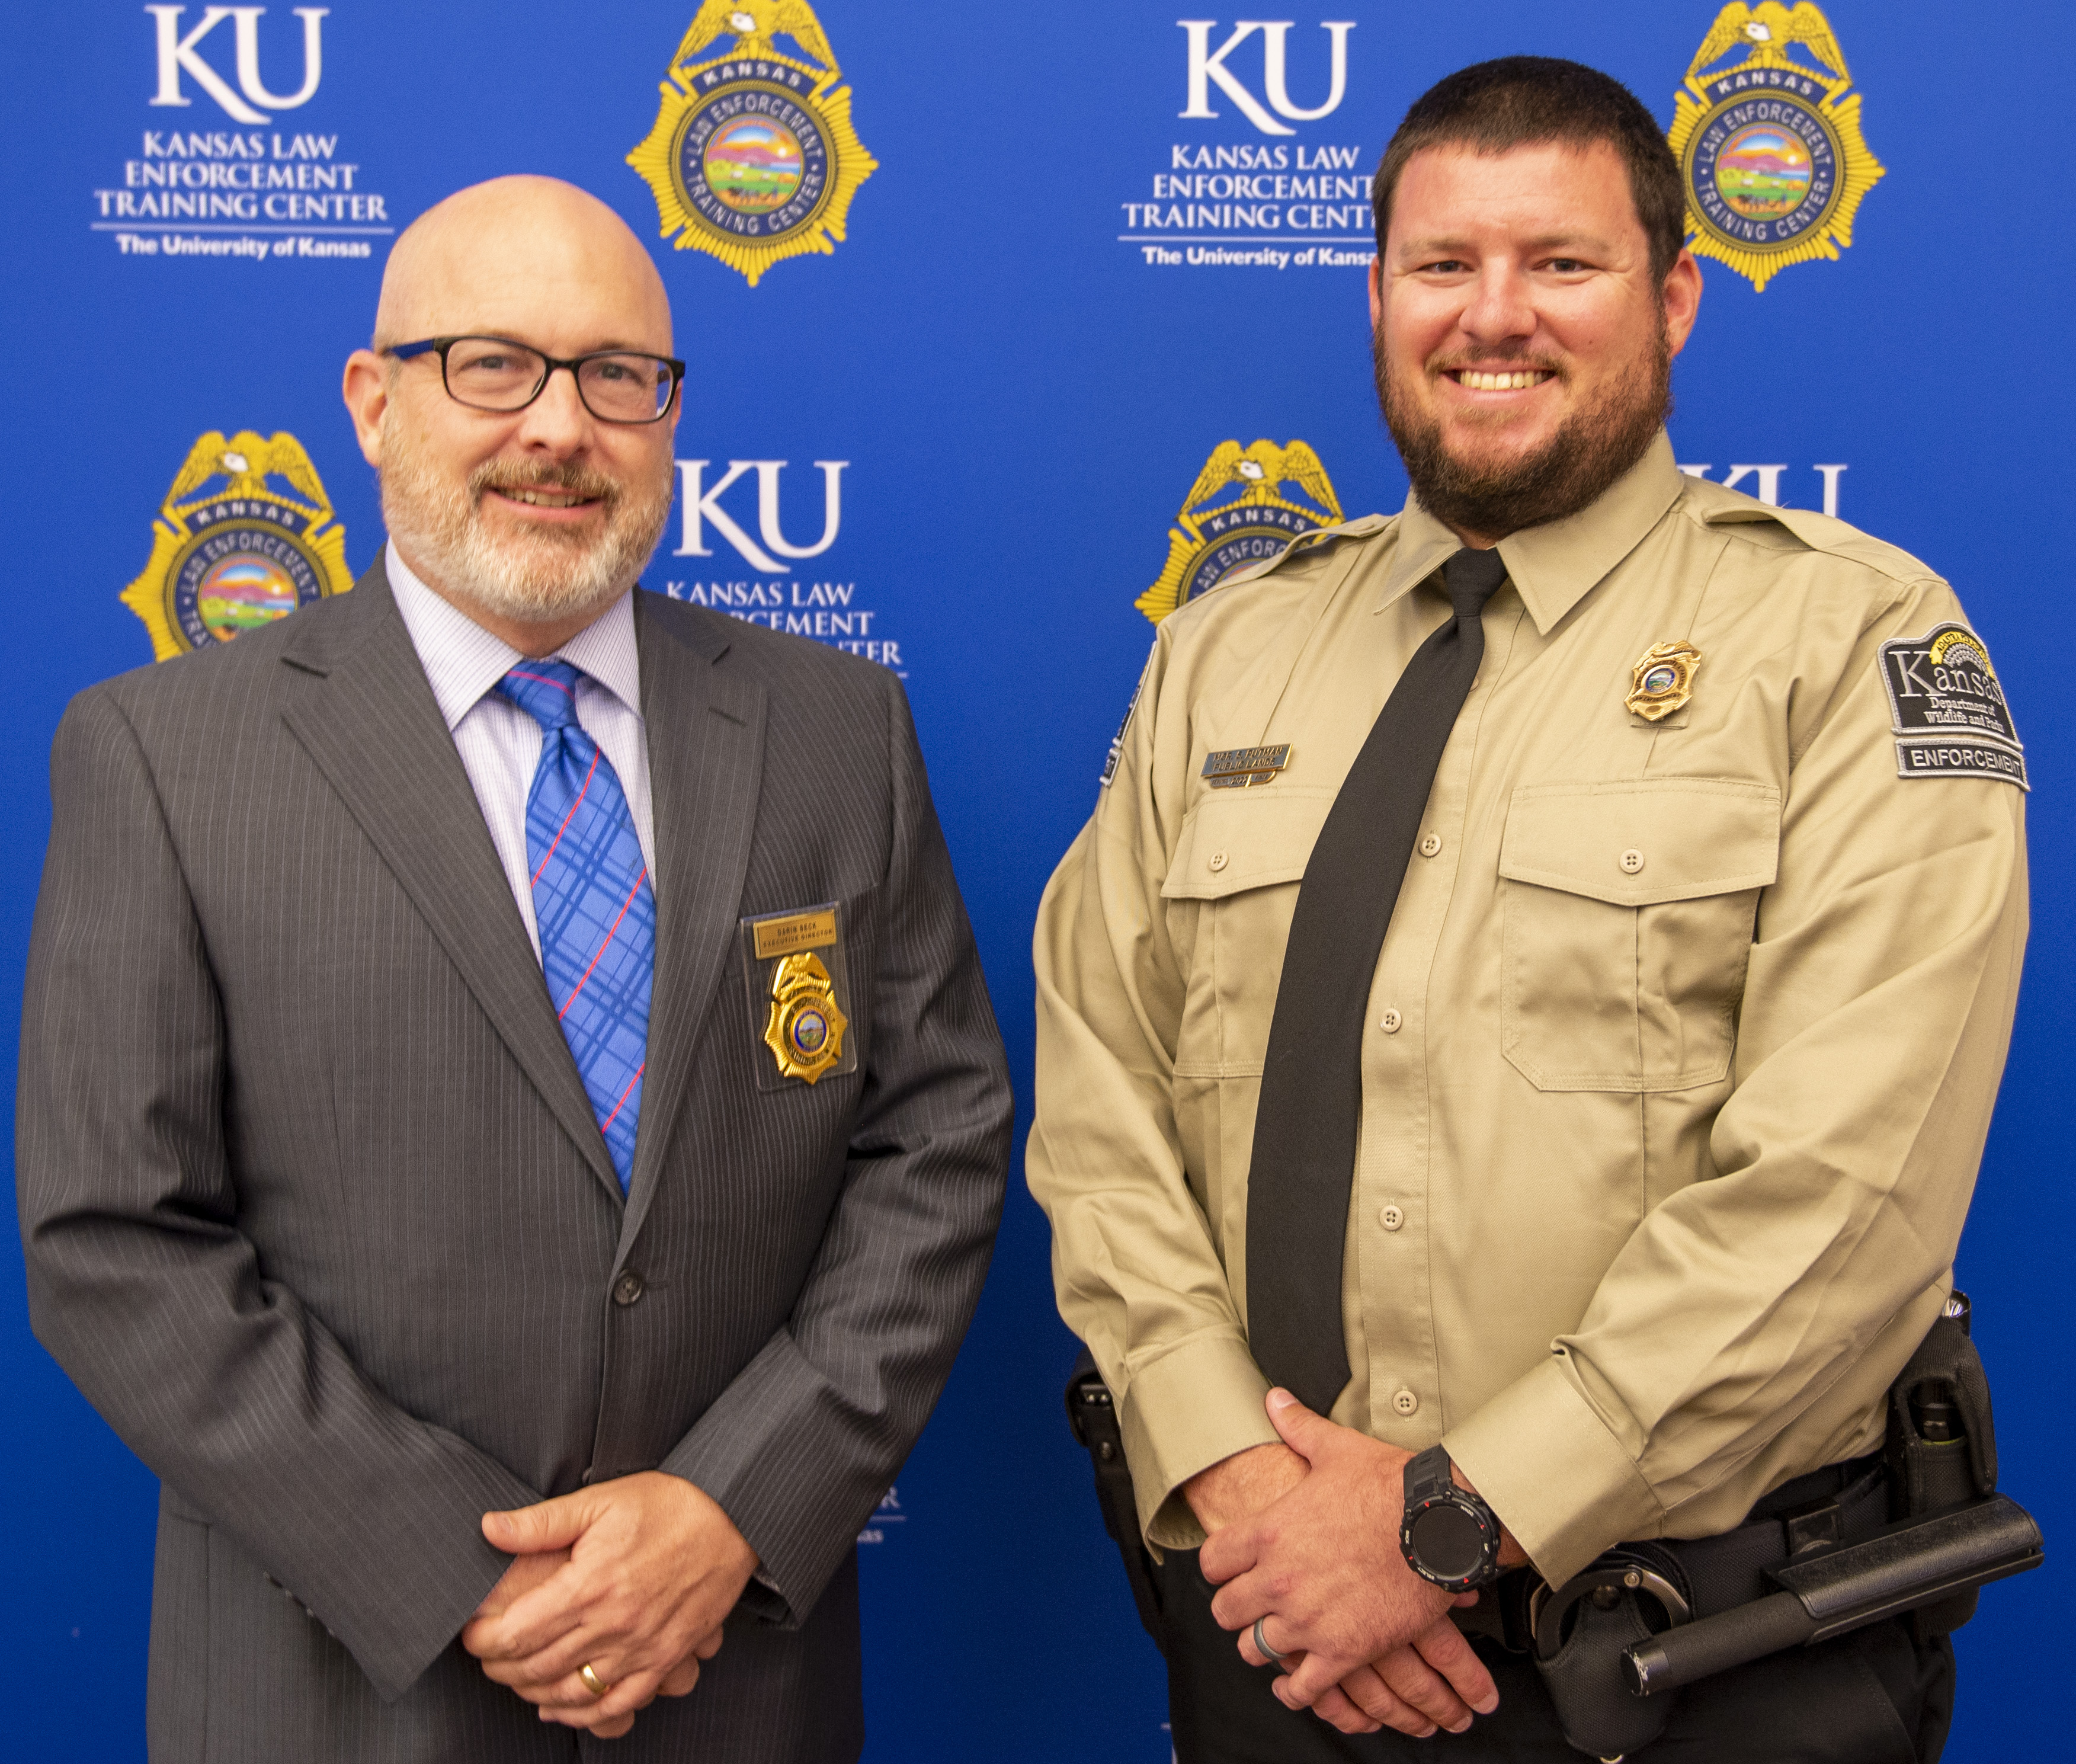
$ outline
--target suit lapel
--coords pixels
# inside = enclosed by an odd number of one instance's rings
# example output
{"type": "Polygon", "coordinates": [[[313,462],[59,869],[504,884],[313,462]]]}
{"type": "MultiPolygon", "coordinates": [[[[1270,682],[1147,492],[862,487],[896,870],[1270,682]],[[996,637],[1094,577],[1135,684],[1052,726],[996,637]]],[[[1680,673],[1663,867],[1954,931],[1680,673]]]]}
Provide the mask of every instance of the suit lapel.
{"type": "Polygon", "coordinates": [[[283,719],[389,867],[535,1086],[615,1202],[621,1198],[617,1180],[470,783],[378,561],[330,617],[299,621],[283,661],[301,675],[283,719]]]}
{"type": "Polygon", "coordinates": [[[696,1044],[716,987],[735,957],[738,917],[758,812],[766,713],[765,693],[756,683],[716,666],[728,648],[725,641],[667,617],[649,595],[637,592],[635,607],[656,849],[658,936],[646,1070],[623,1248],[633,1242],[657,1185],[690,1076],[696,1044]]]}

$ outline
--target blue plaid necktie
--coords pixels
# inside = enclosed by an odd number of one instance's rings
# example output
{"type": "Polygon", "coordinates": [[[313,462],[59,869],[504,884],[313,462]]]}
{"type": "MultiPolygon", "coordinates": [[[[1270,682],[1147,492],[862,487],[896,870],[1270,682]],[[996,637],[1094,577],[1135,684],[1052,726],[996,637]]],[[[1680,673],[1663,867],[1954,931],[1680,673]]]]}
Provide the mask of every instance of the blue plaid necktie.
{"type": "Polygon", "coordinates": [[[538,721],[543,745],[527,803],[526,829],[530,877],[544,970],[550,997],[625,1193],[629,1186],[637,1131],[653,981],[656,913],[646,864],[621,783],[608,760],[576,720],[577,669],[567,662],[525,661],[506,674],[496,690],[538,721]]]}

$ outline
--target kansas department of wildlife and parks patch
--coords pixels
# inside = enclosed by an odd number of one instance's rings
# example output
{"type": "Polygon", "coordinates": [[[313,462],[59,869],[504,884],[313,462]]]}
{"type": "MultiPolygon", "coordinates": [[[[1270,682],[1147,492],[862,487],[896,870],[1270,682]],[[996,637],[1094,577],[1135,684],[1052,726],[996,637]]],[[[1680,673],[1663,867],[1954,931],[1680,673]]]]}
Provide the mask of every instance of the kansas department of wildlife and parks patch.
{"type": "Polygon", "coordinates": [[[808,253],[830,253],[845,236],[849,207],[857,187],[878,168],[851,124],[851,88],[838,85],[839,64],[807,0],[705,0],[671,60],[654,127],[625,161],[647,181],[657,201],[662,234],[680,249],[701,249],[744,275],[752,287],[776,261],[808,253]],[[783,35],[805,56],[782,54],[774,43],[783,35]],[[708,60],[695,59],[725,37],[733,41],[708,60]]]}
{"type": "Polygon", "coordinates": [[[2024,753],[2003,691],[1983,641],[1962,625],[1945,621],[1918,638],[1891,641],[1881,645],[1879,664],[1891,710],[1900,776],[1906,778],[1968,776],[1999,778],[2029,791],[2024,753]]]}
{"type": "Polygon", "coordinates": [[[157,661],[235,639],[241,633],[272,623],[318,599],[349,591],[353,584],[344,554],[344,536],[314,466],[296,438],[283,431],[268,438],[245,430],[230,438],[214,430],[199,437],[166,494],[153,529],[152,552],[143,571],[119,596],[147,626],[157,661]]]}

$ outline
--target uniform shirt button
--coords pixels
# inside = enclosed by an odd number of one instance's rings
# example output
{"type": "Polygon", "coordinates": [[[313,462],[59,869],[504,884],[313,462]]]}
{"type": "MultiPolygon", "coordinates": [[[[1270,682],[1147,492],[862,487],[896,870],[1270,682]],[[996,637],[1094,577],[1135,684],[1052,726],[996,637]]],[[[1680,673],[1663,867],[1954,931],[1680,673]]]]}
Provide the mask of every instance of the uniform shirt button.
{"type": "Polygon", "coordinates": [[[1418,1411],[1420,1400],[1412,1390],[1402,1388],[1395,1393],[1390,1400],[1394,1413],[1401,1417],[1410,1417],[1418,1411]]]}
{"type": "Polygon", "coordinates": [[[1227,853],[1223,851],[1212,853],[1208,860],[1208,868],[1214,873],[1221,871],[1227,866],[1229,861],[1227,853]]]}
{"type": "Polygon", "coordinates": [[[1645,867],[1645,856],[1639,849],[1631,848],[1622,852],[1618,860],[1620,867],[1626,874],[1634,875],[1638,874],[1645,867]]]}
{"type": "Polygon", "coordinates": [[[635,1304],[643,1295],[645,1285],[642,1277],[635,1270],[629,1269],[622,1272],[613,1282],[611,1296],[617,1305],[625,1307],[635,1304]]]}
{"type": "Polygon", "coordinates": [[[1380,1215],[1381,1222],[1385,1231],[1395,1232],[1401,1229],[1405,1221],[1403,1210],[1397,1203],[1389,1203],[1382,1208],[1380,1215]]]}
{"type": "Polygon", "coordinates": [[[1385,1034],[1396,1034],[1402,1026],[1403,1019],[1399,1011],[1394,1007],[1387,1009],[1380,1019],[1379,1027],[1385,1034]]]}
{"type": "Polygon", "coordinates": [[[1422,856],[1431,858],[1439,854],[1443,848],[1443,842],[1440,836],[1430,831],[1419,842],[1418,850],[1422,856]]]}

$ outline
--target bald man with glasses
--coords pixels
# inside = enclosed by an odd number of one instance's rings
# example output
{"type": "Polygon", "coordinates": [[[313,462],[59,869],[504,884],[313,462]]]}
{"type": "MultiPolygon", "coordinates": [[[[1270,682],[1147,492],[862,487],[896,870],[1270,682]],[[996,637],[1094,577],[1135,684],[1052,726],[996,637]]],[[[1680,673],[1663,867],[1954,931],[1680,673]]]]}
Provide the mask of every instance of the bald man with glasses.
{"type": "Polygon", "coordinates": [[[645,249],[603,204],[549,179],[509,178],[451,197],[399,238],[384,276],[373,345],[348,360],[344,396],[381,489],[388,544],[351,593],[230,644],[100,684],[70,706],[53,751],[54,824],[31,953],[19,1089],[18,1174],[36,1333],[162,1483],[147,1716],[155,1759],[574,1761],[612,1737],[615,1759],[842,1764],[862,1745],[855,1538],[923,1426],[975,1303],[1003,1199],[1011,1102],[1002,1051],[899,683],[877,666],[637,589],[669,513],[683,381],[665,291],[645,249]]]}

